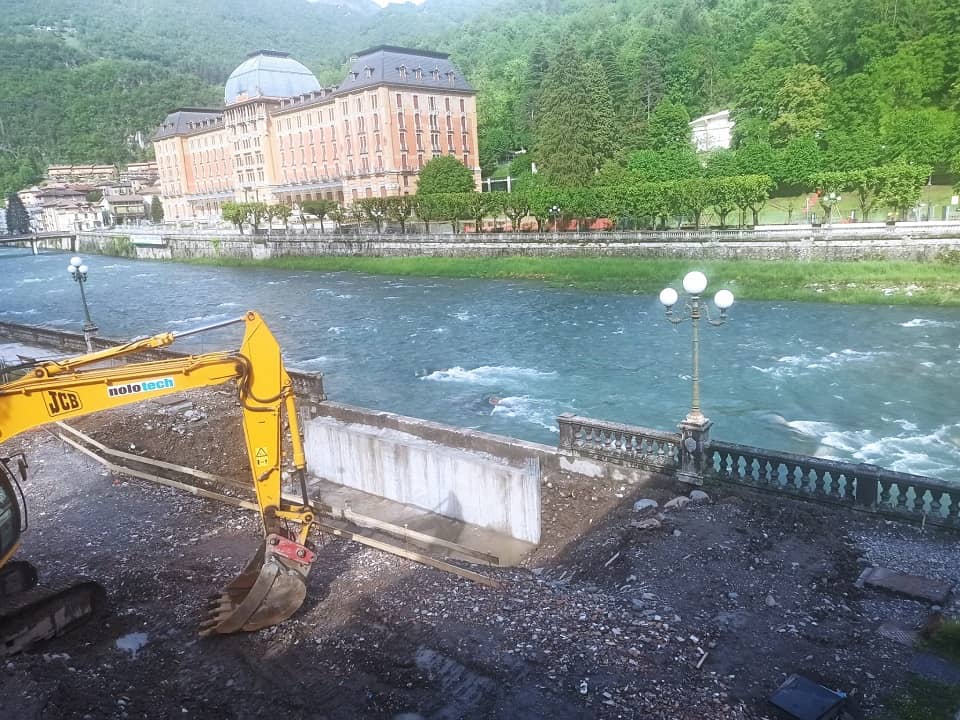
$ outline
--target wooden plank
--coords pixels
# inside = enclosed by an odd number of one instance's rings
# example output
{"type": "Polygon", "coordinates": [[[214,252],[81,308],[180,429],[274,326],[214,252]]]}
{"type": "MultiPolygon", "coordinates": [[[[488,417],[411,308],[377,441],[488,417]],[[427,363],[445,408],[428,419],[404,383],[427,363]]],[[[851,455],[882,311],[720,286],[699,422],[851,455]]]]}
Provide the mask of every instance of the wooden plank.
{"type": "Polygon", "coordinates": [[[203,471],[188,467],[137,455],[114,449],[104,445],[75,428],[63,422],[57,422],[56,425],[62,429],[67,431],[79,438],[84,442],[96,448],[105,454],[130,460],[147,465],[171,470],[209,481],[233,486],[245,489],[250,489],[249,485],[226,477],[214,475],[203,471]]]}
{"type": "Polygon", "coordinates": [[[476,559],[487,564],[500,566],[500,561],[498,556],[471,548],[460,544],[368,516],[357,513],[348,508],[342,508],[319,502],[320,509],[333,517],[338,517],[360,526],[384,531],[389,534],[431,546],[441,548],[459,553],[476,559]]]}
{"type": "MultiPolygon", "coordinates": [[[[459,553],[491,565],[500,565],[499,557],[462,545],[355,512],[348,508],[341,508],[324,503],[320,503],[318,508],[335,517],[340,517],[362,527],[374,528],[402,538],[459,553]]],[[[100,443],[81,431],[61,422],[56,422],[58,426],[67,431],[106,454],[151,466],[167,469],[213,482],[225,484],[249,491],[249,485],[177,464],[152,459],[113,449],[100,443]]],[[[300,504],[303,500],[286,497],[284,499],[294,504],[300,504]]]]}
{"type": "MultiPolygon", "coordinates": [[[[321,531],[381,550],[479,583],[497,589],[502,589],[503,585],[500,581],[485,576],[404,548],[363,536],[348,529],[339,527],[315,520],[313,525],[321,531]]],[[[241,508],[259,512],[259,506],[253,503],[206,490],[165,478],[115,464],[63,434],[58,434],[60,439],[112,471],[188,492],[197,496],[218,501],[241,508]]]]}
{"type": "Polygon", "coordinates": [[[388,544],[318,520],[313,523],[322,531],[341,537],[406,558],[413,561],[430,566],[436,569],[451,573],[495,589],[503,589],[503,582],[480,574],[433,558],[410,550],[393,546],[388,544]]]}
{"type": "Polygon", "coordinates": [[[60,434],[59,438],[73,447],[112,471],[117,473],[150,481],[162,485],[184,491],[197,496],[222,502],[246,509],[254,510],[259,512],[259,506],[253,503],[210,491],[201,488],[115,464],[106,459],[67,436],[60,434]]]}

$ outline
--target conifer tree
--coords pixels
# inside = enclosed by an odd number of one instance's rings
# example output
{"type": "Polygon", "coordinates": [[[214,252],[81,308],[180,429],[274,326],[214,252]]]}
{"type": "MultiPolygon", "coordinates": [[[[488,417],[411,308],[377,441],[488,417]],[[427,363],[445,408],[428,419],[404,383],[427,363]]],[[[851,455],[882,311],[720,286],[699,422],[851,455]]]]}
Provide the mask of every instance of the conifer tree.
{"type": "Polygon", "coordinates": [[[19,196],[15,193],[11,193],[8,197],[6,211],[6,218],[7,232],[12,235],[18,235],[30,233],[30,219],[29,214],[19,196]]]}
{"type": "Polygon", "coordinates": [[[546,181],[561,188],[588,185],[598,168],[611,152],[615,123],[608,89],[603,81],[602,72],[591,71],[590,66],[572,43],[566,40],[545,75],[537,106],[535,159],[546,181]]]}

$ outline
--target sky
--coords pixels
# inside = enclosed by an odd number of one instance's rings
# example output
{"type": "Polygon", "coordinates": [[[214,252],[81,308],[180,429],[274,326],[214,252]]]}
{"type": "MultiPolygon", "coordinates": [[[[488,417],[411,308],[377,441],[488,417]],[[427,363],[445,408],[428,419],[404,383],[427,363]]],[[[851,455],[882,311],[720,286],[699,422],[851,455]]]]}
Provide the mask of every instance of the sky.
{"type": "Polygon", "coordinates": [[[392,3],[411,2],[415,4],[421,4],[425,0],[373,0],[382,7],[392,3]]]}

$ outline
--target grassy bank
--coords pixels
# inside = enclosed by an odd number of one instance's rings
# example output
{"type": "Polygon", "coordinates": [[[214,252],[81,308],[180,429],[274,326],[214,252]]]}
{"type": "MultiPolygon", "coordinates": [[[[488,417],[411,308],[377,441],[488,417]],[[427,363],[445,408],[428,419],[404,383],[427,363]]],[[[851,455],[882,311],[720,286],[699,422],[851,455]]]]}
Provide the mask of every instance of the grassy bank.
{"type": "Polygon", "coordinates": [[[294,270],[347,271],[391,275],[496,279],[527,279],[543,281],[551,285],[597,291],[655,293],[668,284],[675,284],[690,269],[702,269],[711,279],[710,291],[728,286],[739,298],[763,300],[793,300],[843,303],[960,306],[960,263],[879,262],[701,261],[686,259],[573,258],[452,258],[284,257],[260,261],[222,258],[192,260],[199,264],[231,266],[252,266],[294,270]]]}

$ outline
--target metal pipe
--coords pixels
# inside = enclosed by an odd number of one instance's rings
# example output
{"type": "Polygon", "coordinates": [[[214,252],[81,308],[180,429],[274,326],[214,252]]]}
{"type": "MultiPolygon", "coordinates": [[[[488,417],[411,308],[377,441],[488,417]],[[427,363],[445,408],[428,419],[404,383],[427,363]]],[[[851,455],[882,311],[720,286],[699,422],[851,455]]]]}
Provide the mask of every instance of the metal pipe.
{"type": "Polygon", "coordinates": [[[181,338],[240,323],[245,323],[247,319],[245,315],[240,317],[223,321],[176,333],[172,333],[173,338],[181,338]]]}

